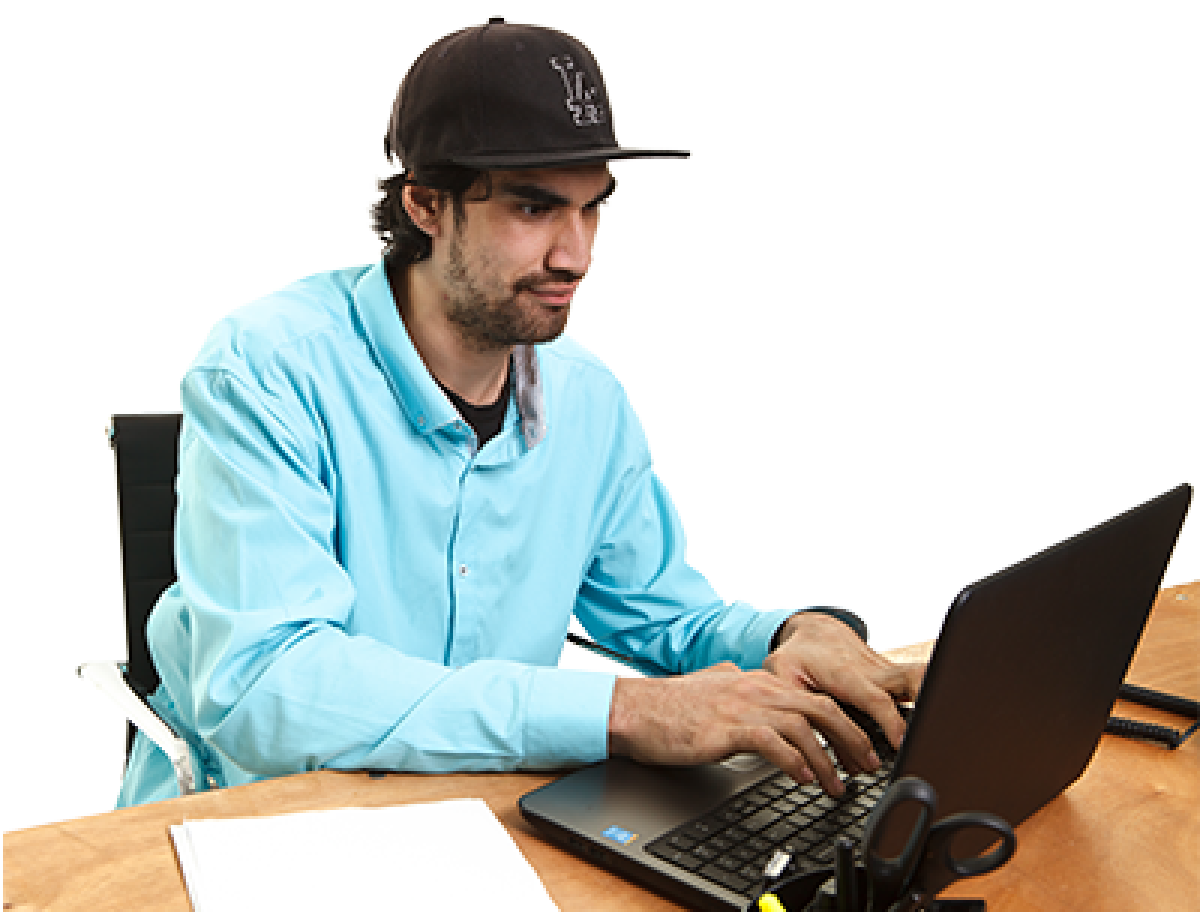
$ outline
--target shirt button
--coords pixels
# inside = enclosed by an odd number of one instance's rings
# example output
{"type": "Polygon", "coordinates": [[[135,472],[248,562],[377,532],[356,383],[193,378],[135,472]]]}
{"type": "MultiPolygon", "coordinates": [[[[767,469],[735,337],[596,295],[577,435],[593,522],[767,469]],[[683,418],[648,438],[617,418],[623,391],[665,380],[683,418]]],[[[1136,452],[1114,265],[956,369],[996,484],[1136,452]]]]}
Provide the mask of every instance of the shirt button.
{"type": "Polygon", "coordinates": [[[457,569],[458,574],[460,578],[466,578],[469,574],[469,567],[465,564],[460,564],[457,569]]]}

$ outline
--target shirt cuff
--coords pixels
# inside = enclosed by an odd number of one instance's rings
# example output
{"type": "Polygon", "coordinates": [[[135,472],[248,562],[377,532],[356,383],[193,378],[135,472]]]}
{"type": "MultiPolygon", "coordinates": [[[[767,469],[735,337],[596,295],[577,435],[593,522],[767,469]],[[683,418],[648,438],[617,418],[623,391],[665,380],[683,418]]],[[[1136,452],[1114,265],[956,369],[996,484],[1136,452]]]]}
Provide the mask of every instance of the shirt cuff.
{"type": "Polygon", "coordinates": [[[564,765],[593,763],[606,759],[608,755],[608,725],[616,675],[601,672],[543,668],[535,670],[529,694],[523,765],[527,768],[547,768],[564,765]]]}
{"type": "MultiPolygon", "coordinates": [[[[836,618],[848,626],[857,634],[859,639],[870,646],[871,642],[871,627],[856,611],[832,605],[806,605],[788,613],[788,618],[803,611],[813,611],[836,618]]],[[[772,635],[768,649],[778,647],[775,638],[787,622],[786,618],[778,627],[772,635]]]]}

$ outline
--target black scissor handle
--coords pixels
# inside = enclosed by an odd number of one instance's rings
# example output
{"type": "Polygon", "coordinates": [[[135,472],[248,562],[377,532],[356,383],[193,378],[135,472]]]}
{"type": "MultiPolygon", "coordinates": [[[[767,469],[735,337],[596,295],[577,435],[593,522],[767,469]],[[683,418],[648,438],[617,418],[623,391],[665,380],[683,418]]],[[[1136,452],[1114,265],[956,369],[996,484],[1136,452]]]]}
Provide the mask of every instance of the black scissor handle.
{"type": "Polygon", "coordinates": [[[1012,856],[1016,848],[1016,838],[1012,827],[1002,818],[986,812],[963,812],[946,817],[931,828],[927,839],[925,857],[922,868],[932,863],[940,865],[960,878],[978,876],[995,870],[1005,864],[1012,856]],[[953,841],[958,834],[968,830],[991,830],[999,840],[999,844],[984,855],[956,856],[953,851],[953,841]]]}
{"type": "Polygon", "coordinates": [[[886,895],[895,896],[907,885],[925,854],[926,842],[937,809],[937,796],[935,791],[925,780],[910,776],[893,782],[866,818],[862,840],[863,860],[874,888],[886,895]],[[896,856],[885,856],[880,853],[878,844],[886,830],[884,823],[899,806],[908,803],[917,804],[919,811],[918,819],[909,833],[903,849],[896,856]]]}

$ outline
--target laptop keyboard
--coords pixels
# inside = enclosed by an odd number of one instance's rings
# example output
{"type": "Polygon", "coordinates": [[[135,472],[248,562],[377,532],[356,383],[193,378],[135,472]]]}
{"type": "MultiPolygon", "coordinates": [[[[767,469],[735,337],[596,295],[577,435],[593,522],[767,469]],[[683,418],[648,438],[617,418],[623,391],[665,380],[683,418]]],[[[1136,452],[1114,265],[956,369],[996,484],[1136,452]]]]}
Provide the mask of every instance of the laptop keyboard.
{"type": "Polygon", "coordinates": [[[769,776],[733,796],[711,812],[674,829],[646,845],[645,851],[744,896],[751,897],[762,884],[764,867],[778,850],[793,856],[784,876],[833,862],[834,840],[842,834],[858,844],[866,817],[887,787],[891,764],[887,762],[878,772],[847,778],[845,795],[835,799],[823,792],[817,784],[801,785],[782,772],[769,776]]]}

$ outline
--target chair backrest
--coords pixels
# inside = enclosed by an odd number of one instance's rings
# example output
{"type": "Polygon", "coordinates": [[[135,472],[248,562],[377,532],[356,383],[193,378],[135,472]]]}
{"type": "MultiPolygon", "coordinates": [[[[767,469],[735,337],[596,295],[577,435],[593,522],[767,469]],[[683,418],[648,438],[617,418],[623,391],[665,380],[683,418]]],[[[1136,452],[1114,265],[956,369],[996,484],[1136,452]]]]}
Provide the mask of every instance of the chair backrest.
{"type": "Polygon", "coordinates": [[[178,467],[178,442],[182,415],[171,414],[113,415],[110,430],[110,443],[114,451],[116,463],[128,657],[126,680],[143,697],[153,692],[159,684],[159,677],[148,651],[146,636],[146,621],[159,596],[176,578],[173,539],[176,505],[175,480],[178,467]]]}

